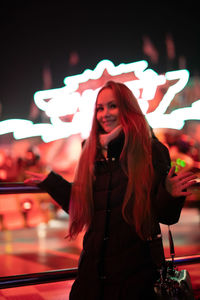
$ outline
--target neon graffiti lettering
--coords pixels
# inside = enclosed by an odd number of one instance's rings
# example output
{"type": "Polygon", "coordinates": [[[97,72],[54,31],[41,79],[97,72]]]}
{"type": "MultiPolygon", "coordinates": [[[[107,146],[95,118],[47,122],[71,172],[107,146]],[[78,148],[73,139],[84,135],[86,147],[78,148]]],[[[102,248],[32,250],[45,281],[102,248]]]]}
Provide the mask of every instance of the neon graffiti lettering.
{"type": "Polygon", "coordinates": [[[200,120],[200,100],[197,100],[189,107],[180,108],[173,111],[169,114],[160,114],[155,111],[154,113],[148,114],[146,116],[147,120],[152,127],[153,128],[165,128],[178,129],[178,130],[182,129],[185,123],[185,121],[190,120],[200,120]]]}
{"type": "Polygon", "coordinates": [[[160,75],[153,70],[148,68],[148,63],[144,60],[137,62],[115,66],[111,61],[107,60],[100,61],[94,70],[87,69],[82,74],[66,77],[64,81],[65,86],[61,88],[35,92],[34,100],[37,107],[42,111],[44,111],[49,118],[49,123],[42,123],[34,124],[31,120],[15,119],[5,120],[0,122],[0,135],[12,132],[15,139],[21,139],[36,136],[40,136],[44,142],[48,142],[75,134],[81,134],[83,138],[87,137],[90,131],[96,97],[99,90],[108,80],[113,80],[125,83],[132,91],[138,100],[138,102],[150,125],[154,128],[170,128],[181,129],[184,125],[186,120],[200,120],[200,100],[195,101],[190,107],[178,108],[174,110],[170,113],[166,113],[176,94],[183,90],[189,79],[189,72],[186,70],[173,71],[160,75]],[[165,90],[164,94],[161,90],[165,90]]]}

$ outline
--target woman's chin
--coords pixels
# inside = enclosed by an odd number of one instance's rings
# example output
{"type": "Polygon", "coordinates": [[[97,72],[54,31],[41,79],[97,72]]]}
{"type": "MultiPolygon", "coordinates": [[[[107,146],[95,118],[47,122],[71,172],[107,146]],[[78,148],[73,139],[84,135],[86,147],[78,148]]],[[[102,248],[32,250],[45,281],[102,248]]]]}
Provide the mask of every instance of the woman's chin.
{"type": "Polygon", "coordinates": [[[113,131],[117,126],[107,126],[103,128],[105,132],[105,133],[109,133],[113,131]]]}

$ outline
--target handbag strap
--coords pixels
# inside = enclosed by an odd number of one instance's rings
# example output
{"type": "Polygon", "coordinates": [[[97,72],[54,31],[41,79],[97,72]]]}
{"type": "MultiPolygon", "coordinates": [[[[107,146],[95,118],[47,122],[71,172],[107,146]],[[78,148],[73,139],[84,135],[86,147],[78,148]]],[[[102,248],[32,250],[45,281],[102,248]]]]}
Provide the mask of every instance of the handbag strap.
{"type": "Polygon", "coordinates": [[[175,256],[174,242],[173,239],[171,229],[169,225],[168,226],[168,235],[170,250],[170,255],[173,259],[175,256]]]}
{"type": "MultiPolygon", "coordinates": [[[[148,239],[148,243],[150,248],[151,254],[153,261],[158,268],[158,269],[162,267],[165,263],[164,249],[163,246],[162,236],[161,234],[151,239],[148,239]]],[[[170,254],[172,260],[171,265],[172,268],[174,268],[174,263],[175,251],[173,238],[170,226],[168,224],[168,238],[169,242],[170,254]]]]}
{"type": "Polygon", "coordinates": [[[174,266],[174,260],[175,254],[174,243],[171,230],[170,226],[168,224],[168,237],[169,241],[170,255],[172,259],[172,263],[174,266]]]}

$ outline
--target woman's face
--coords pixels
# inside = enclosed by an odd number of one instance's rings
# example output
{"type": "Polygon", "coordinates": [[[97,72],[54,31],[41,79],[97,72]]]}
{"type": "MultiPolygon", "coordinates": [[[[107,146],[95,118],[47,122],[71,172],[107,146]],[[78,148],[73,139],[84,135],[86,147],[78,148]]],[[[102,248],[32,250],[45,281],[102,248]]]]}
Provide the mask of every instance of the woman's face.
{"type": "Polygon", "coordinates": [[[105,132],[108,133],[110,132],[119,125],[120,125],[119,113],[119,109],[118,107],[116,98],[111,88],[106,88],[102,90],[98,96],[97,101],[97,115],[96,113],[97,120],[105,132]]]}

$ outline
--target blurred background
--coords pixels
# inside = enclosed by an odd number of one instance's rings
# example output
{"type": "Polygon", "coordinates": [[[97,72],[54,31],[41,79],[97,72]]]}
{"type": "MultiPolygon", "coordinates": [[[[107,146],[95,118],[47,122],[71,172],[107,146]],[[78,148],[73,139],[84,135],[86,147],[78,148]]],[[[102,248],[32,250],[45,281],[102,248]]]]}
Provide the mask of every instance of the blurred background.
{"type": "MultiPolygon", "coordinates": [[[[63,88],[64,78],[83,73],[87,69],[94,70],[98,63],[107,58],[116,66],[144,60],[148,61],[148,67],[160,75],[177,70],[187,69],[189,73],[189,80],[182,90],[173,98],[167,113],[180,108],[189,107],[200,99],[200,23],[197,9],[191,4],[186,7],[169,2],[158,5],[113,2],[106,3],[96,2],[92,5],[81,2],[60,2],[32,1],[23,2],[2,3],[0,13],[0,134],[4,120],[17,119],[30,120],[34,123],[50,123],[49,118],[34,103],[34,94],[39,91],[63,88]]],[[[47,194],[22,194],[20,195],[0,195],[0,253],[4,258],[0,276],[13,274],[12,263],[18,264],[18,273],[37,272],[43,270],[76,266],[81,247],[81,237],[76,241],[69,243],[64,239],[68,224],[68,216],[57,207],[47,194]]],[[[16,140],[12,132],[0,135],[0,182],[22,182],[27,176],[25,170],[48,173],[52,169],[65,177],[68,181],[73,181],[74,171],[81,149],[82,137],[79,133],[45,143],[39,135],[16,140]]],[[[155,128],[155,134],[169,149],[173,165],[176,165],[176,171],[193,170],[200,178],[200,109],[193,120],[186,114],[184,118],[186,121],[181,129],[167,128],[155,128]]],[[[199,234],[200,214],[200,194],[198,185],[192,188],[192,194],[186,201],[179,224],[173,226],[177,255],[200,254],[200,238],[199,234]]],[[[193,284],[199,289],[199,275],[193,267],[193,284]]],[[[163,98],[169,87],[165,85],[158,89],[163,98]]],[[[62,120],[71,123],[73,116],[65,115],[62,120]]],[[[165,251],[169,256],[167,240],[165,238],[165,251]]],[[[163,233],[167,233],[164,226],[163,233]]]]}

